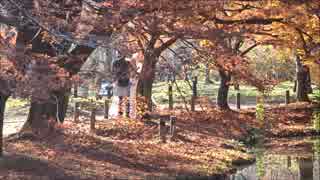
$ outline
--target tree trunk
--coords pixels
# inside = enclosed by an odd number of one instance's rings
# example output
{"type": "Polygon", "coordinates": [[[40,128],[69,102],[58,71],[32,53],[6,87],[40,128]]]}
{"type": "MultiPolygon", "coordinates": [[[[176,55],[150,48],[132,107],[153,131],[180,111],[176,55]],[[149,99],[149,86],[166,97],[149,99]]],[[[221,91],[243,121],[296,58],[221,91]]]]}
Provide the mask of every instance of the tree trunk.
{"type": "Polygon", "coordinates": [[[66,116],[69,99],[70,92],[71,90],[69,90],[71,89],[65,90],[58,93],[52,93],[51,97],[54,97],[51,99],[49,99],[43,102],[39,102],[36,100],[32,99],[31,102],[31,106],[30,106],[28,118],[22,129],[22,132],[31,130],[37,134],[40,133],[45,133],[50,131],[52,127],[52,123],[53,124],[57,122],[63,123],[64,120],[66,116]]]}
{"type": "Polygon", "coordinates": [[[150,111],[152,111],[152,89],[154,78],[149,76],[150,77],[145,77],[143,80],[139,80],[138,87],[138,95],[139,95],[145,98],[148,108],[147,110],[150,111]]]}
{"type": "Polygon", "coordinates": [[[217,104],[220,109],[224,109],[225,110],[230,109],[228,103],[228,99],[229,83],[231,80],[231,75],[229,73],[222,70],[219,70],[220,80],[220,84],[218,92],[217,100],[217,104]]]}
{"type": "Polygon", "coordinates": [[[298,158],[298,163],[300,178],[301,180],[308,179],[313,179],[313,162],[311,158],[300,158],[299,160],[298,158]]]}
{"type": "Polygon", "coordinates": [[[213,83],[211,79],[210,78],[210,70],[208,66],[208,64],[205,68],[205,82],[206,84],[210,84],[213,83]]]}
{"type": "Polygon", "coordinates": [[[4,115],[6,102],[9,96],[1,94],[0,95],[0,157],[4,156],[3,155],[3,131],[4,119],[4,115]]]}
{"type": "Polygon", "coordinates": [[[138,83],[138,94],[146,99],[146,101],[148,109],[146,110],[151,111],[152,111],[152,88],[154,80],[155,74],[155,69],[157,60],[156,59],[153,55],[147,55],[149,54],[145,55],[144,63],[142,69],[140,79],[138,83]]]}
{"type": "Polygon", "coordinates": [[[309,101],[308,94],[308,88],[310,88],[310,84],[308,81],[310,74],[309,76],[309,71],[307,71],[306,66],[303,66],[299,58],[300,57],[297,57],[296,62],[296,77],[297,81],[296,86],[296,95],[297,101],[301,102],[305,101],[309,101]]]}
{"type": "Polygon", "coordinates": [[[71,91],[71,89],[67,89],[67,90],[61,93],[57,96],[58,100],[58,116],[57,114],[59,122],[62,123],[64,122],[67,112],[69,102],[71,91]]]}
{"type": "MultiPolygon", "coordinates": [[[[49,120],[56,122],[58,119],[62,123],[65,118],[68,106],[69,98],[71,92],[71,88],[66,89],[62,89],[55,93],[50,93],[50,97],[53,99],[50,99],[45,102],[41,102],[32,101],[27,122],[24,124],[22,131],[28,130],[29,129],[39,131],[41,130],[39,128],[45,127],[50,127],[49,120]]],[[[70,53],[80,55],[78,56],[82,57],[75,61],[71,58],[65,60],[60,66],[67,70],[72,75],[77,74],[80,70],[82,65],[94,49],[89,47],[78,46],[70,53]]],[[[43,131],[46,131],[46,128],[44,128],[43,131]]]]}

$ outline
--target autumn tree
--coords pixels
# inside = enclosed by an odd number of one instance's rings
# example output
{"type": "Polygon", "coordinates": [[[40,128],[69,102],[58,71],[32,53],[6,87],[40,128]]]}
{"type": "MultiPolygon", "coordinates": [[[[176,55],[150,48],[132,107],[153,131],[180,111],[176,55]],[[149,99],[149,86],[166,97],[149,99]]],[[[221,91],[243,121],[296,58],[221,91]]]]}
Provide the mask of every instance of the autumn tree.
{"type": "MultiPolygon", "coordinates": [[[[270,29],[274,35],[278,35],[276,39],[270,39],[275,45],[282,47],[290,48],[295,55],[296,73],[296,80],[297,84],[296,95],[298,101],[309,101],[308,94],[311,88],[310,77],[309,69],[313,67],[318,68],[317,63],[316,63],[320,53],[318,49],[319,49],[320,39],[319,33],[320,29],[320,2],[315,0],[305,1],[290,1],[280,0],[278,1],[274,1],[274,5],[275,9],[279,12],[283,20],[278,22],[273,23],[270,29]]],[[[317,74],[314,76],[316,80],[317,76],[317,74]]]]}
{"type": "MultiPolygon", "coordinates": [[[[29,83],[33,85],[30,90],[31,102],[30,110],[27,122],[24,127],[46,127],[46,120],[51,119],[58,119],[63,120],[68,102],[68,94],[70,90],[70,82],[64,83],[60,80],[64,79],[68,81],[77,73],[86,59],[94,49],[94,44],[88,40],[82,41],[84,35],[93,29],[83,25],[88,18],[96,18],[85,14],[89,4],[83,4],[72,3],[70,10],[63,11],[59,14],[44,15],[40,13],[52,12],[45,1],[25,1],[21,2],[8,0],[2,4],[3,11],[1,11],[6,13],[1,14],[1,22],[17,28],[18,34],[15,45],[15,58],[21,66],[27,69],[24,69],[35,76],[30,76],[29,83]],[[61,31],[65,28],[72,28],[72,25],[68,27],[67,20],[72,24],[78,22],[78,29],[67,31],[61,31]],[[52,28],[52,22],[65,23],[65,26],[60,26],[61,30],[52,28]],[[74,13],[73,22],[70,16],[66,17],[68,13],[74,13]],[[27,57],[31,57],[31,61],[24,61],[27,57]],[[76,20],[78,17],[82,21],[76,20]],[[78,35],[69,35],[73,33],[78,35]]],[[[50,3],[50,5],[58,5],[66,7],[69,5],[61,2],[61,4],[50,3]]],[[[60,12],[59,9],[54,9],[60,12]]]]}
{"type": "Polygon", "coordinates": [[[14,32],[12,32],[12,28],[1,26],[0,29],[1,29],[0,38],[0,47],[1,45],[0,54],[0,87],[1,85],[0,94],[0,157],[2,156],[3,152],[3,140],[2,142],[3,136],[3,135],[4,113],[7,100],[11,94],[15,86],[15,83],[20,80],[19,74],[17,68],[14,63],[9,60],[12,56],[7,56],[4,54],[8,54],[12,53],[12,49],[13,49],[11,46],[14,41],[15,37],[14,32]]]}

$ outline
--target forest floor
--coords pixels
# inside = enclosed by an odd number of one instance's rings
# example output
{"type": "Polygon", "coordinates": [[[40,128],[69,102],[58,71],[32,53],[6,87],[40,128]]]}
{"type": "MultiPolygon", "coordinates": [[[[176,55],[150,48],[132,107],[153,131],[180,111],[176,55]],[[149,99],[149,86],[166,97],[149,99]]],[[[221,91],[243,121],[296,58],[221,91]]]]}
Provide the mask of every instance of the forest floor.
{"type": "MultiPolygon", "coordinates": [[[[255,109],[247,109],[239,111],[221,111],[214,108],[206,107],[202,110],[190,113],[180,110],[172,112],[177,118],[175,136],[171,139],[168,135],[166,143],[160,142],[158,134],[158,126],[156,121],[124,119],[96,121],[96,133],[89,133],[90,121],[86,119],[78,123],[68,120],[62,125],[58,125],[50,135],[41,137],[30,135],[25,135],[17,138],[5,140],[5,156],[0,161],[0,179],[28,179],[32,180],[43,179],[63,180],[68,179],[160,179],[175,179],[178,175],[181,179],[210,176],[232,171],[234,166],[253,160],[253,156],[247,153],[247,149],[242,142],[250,142],[262,126],[268,129],[263,134],[268,137],[284,137],[308,135],[313,135],[314,131],[312,123],[312,105],[303,103],[296,103],[286,106],[274,106],[266,109],[266,123],[260,123],[255,118],[255,109]]],[[[165,114],[169,112],[160,112],[165,114]]]]}

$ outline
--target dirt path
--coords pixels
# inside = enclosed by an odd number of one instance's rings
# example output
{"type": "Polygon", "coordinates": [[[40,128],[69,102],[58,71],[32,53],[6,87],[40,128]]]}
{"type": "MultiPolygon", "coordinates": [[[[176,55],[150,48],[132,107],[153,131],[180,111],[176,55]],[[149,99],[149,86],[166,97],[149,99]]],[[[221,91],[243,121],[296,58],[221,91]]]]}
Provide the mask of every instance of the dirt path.
{"type": "MultiPolygon", "coordinates": [[[[29,105],[26,105],[22,107],[8,108],[5,113],[4,130],[4,136],[8,136],[9,135],[17,132],[20,130],[27,118],[28,113],[29,105]]],[[[241,105],[241,109],[255,108],[256,104],[254,99],[243,99],[243,103],[241,105]]],[[[237,110],[235,102],[235,100],[231,98],[229,100],[229,104],[231,108],[232,109],[237,110]]],[[[96,119],[99,120],[104,120],[103,113],[103,111],[99,111],[97,114],[96,119]]],[[[166,109],[168,105],[164,104],[163,105],[159,105],[158,108],[162,109],[166,109]]],[[[69,111],[67,116],[69,116],[71,120],[73,118],[71,117],[73,113],[69,111]]],[[[184,107],[183,104],[175,104],[176,108],[178,106],[184,107]]],[[[197,106],[196,110],[197,109],[201,110],[201,108],[197,106]]],[[[216,104],[216,101],[212,101],[213,104],[216,104]]],[[[267,107],[273,104],[267,104],[266,107],[267,107]]],[[[278,104],[283,104],[283,102],[279,102],[278,104]]]]}
{"type": "Polygon", "coordinates": [[[7,109],[5,113],[4,128],[4,132],[3,132],[5,137],[11,134],[15,133],[20,130],[27,118],[29,106],[22,106],[24,107],[19,107],[15,108],[7,109]]]}
{"type": "MultiPolygon", "coordinates": [[[[22,107],[10,108],[6,109],[5,116],[4,125],[4,129],[3,134],[4,132],[4,137],[8,136],[8,135],[16,133],[20,130],[27,119],[29,107],[29,105],[27,105],[22,107]]],[[[96,116],[96,120],[101,121],[99,120],[104,120],[104,116],[102,111],[98,111],[96,116]]],[[[67,117],[67,119],[72,119],[73,112],[68,112],[67,117]]],[[[88,111],[86,116],[89,117],[89,113],[88,111]]]]}

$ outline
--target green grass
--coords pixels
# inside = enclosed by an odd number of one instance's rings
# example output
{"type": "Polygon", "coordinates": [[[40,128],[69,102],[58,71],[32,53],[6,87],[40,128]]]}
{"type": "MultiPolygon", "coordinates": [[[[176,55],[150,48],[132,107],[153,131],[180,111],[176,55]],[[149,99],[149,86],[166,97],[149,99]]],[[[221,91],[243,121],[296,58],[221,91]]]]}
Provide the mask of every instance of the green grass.
{"type": "Polygon", "coordinates": [[[310,98],[315,101],[319,103],[320,103],[320,88],[316,89],[314,89],[312,94],[310,94],[310,98]]]}
{"type": "Polygon", "coordinates": [[[10,98],[7,100],[6,107],[7,109],[18,108],[23,107],[27,105],[29,103],[27,99],[18,99],[10,98]]]}
{"type": "MultiPolygon", "coordinates": [[[[217,95],[219,86],[219,82],[215,82],[212,84],[205,84],[204,80],[199,80],[197,88],[198,88],[198,96],[205,96],[215,100],[217,95]]],[[[153,94],[154,100],[158,103],[162,104],[163,103],[167,103],[168,99],[168,86],[167,82],[159,82],[154,84],[153,89],[153,94]]],[[[277,98],[281,95],[284,99],[286,89],[289,90],[291,95],[293,95],[293,82],[283,82],[276,86],[270,94],[272,98],[277,98]]],[[[247,99],[251,98],[251,99],[255,98],[258,93],[255,87],[243,85],[241,85],[239,91],[242,97],[246,97],[247,99]]],[[[183,95],[187,100],[191,100],[192,91],[190,87],[186,81],[182,80],[177,80],[177,83],[183,95]]],[[[175,84],[173,84],[173,97],[175,102],[181,102],[182,100],[181,96],[177,89],[175,84]]],[[[229,98],[234,98],[238,91],[231,85],[229,92],[229,98]]]]}

